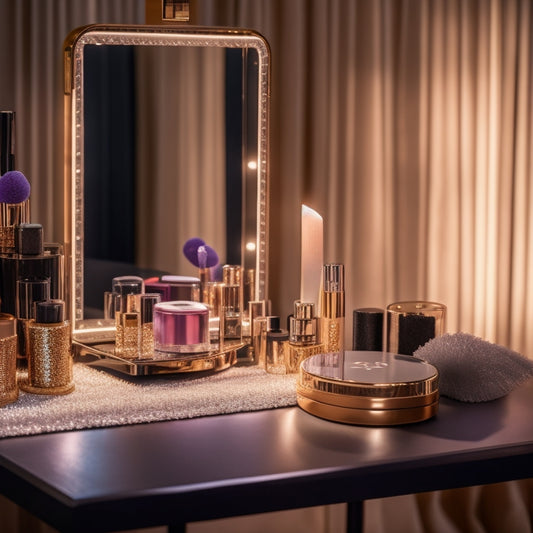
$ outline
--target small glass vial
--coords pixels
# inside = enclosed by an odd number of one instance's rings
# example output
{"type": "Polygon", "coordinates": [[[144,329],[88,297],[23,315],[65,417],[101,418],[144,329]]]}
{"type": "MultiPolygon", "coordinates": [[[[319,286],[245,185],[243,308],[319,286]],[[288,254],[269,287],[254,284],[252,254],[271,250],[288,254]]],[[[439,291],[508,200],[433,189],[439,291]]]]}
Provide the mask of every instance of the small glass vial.
{"type": "Polygon", "coordinates": [[[139,296],[140,322],[140,344],[139,357],[143,359],[152,359],[154,356],[154,339],[153,326],[154,306],[161,302],[161,294],[147,293],[139,296]]]}
{"type": "MultiPolygon", "coordinates": [[[[144,282],[142,278],[137,276],[121,276],[113,278],[112,283],[112,292],[114,296],[116,333],[115,336],[115,354],[119,356],[123,356],[125,338],[124,337],[124,328],[126,323],[128,328],[128,343],[131,344],[131,328],[135,319],[133,315],[128,317],[123,318],[123,314],[133,312],[128,308],[128,304],[135,301],[132,298],[128,299],[128,295],[136,295],[144,293],[144,282]]],[[[126,357],[131,358],[127,352],[126,357]]]]}
{"type": "Polygon", "coordinates": [[[312,303],[297,301],[294,304],[294,313],[289,319],[289,339],[287,363],[287,369],[289,373],[298,373],[301,362],[308,357],[315,355],[324,351],[324,346],[321,344],[317,344],[317,319],[315,316],[315,305],[312,303]]]}
{"type": "Polygon", "coordinates": [[[241,340],[242,336],[242,317],[243,313],[242,304],[242,291],[241,276],[242,268],[237,265],[224,265],[222,272],[222,280],[224,285],[223,294],[224,322],[224,339],[236,339],[241,340]]]}
{"type": "Polygon", "coordinates": [[[265,346],[266,372],[273,374],[288,374],[287,361],[287,347],[289,335],[287,331],[280,328],[280,319],[276,316],[267,317],[267,326],[265,336],[265,346]]]}
{"type": "Polygon", "coordinates": [[[446,306],[439,303],[423,301],[405,301],[393,303],[387,306],[387,352],[406,355],[412,355],[420,347],[430,340],[445,333],[446,306]]]}
{"type": "Polygon", "coordinates": [[[64,319],[64,302],[60,300],[49,300],[35,303],[35,320],[29,324],[29,340],[30,352],[28,358],[28,381],[21,384],[21,388],[29,393],[56,395],[68,394],[74,390],[71,348],[71,330],[69,322],[64,319]]]}
{"type": "Polygon", "coordinates": [[[192,301],[199,302],[201,299],[201,281],[198,277],[178,275],[165,275],[161,277],[161,281],[169,286],[169,301],[192,301]]]}
{"type": "Polygon", "coordinates": [[[17,346],[16,323],[14,316],[6,313],[0,313],[0,407],[13,402],[17,400],[18,396],[17,373],[17,346]]]}

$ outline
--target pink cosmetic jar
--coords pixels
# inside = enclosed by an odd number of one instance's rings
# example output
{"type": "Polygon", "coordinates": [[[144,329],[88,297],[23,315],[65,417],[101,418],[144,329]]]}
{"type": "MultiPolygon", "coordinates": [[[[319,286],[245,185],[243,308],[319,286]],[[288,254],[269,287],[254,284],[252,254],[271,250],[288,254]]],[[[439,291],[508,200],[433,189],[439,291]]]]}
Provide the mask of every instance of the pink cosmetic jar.
{"type": "Polygon", "coordinates": [[[162,302],[155,304],[153,311],[154,350],[159,357],[163,356],[172,357],[178,355],[207,353],[210,349],[209,324],[209,309],[204,303],[180,300],[176,301],[162,302]]]}

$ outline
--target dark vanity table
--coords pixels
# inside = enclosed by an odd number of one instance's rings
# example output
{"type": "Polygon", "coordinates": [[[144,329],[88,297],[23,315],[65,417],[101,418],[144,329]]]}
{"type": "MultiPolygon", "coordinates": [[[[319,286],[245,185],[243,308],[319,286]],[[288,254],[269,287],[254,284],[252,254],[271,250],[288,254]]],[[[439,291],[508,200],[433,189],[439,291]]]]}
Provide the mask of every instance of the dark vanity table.
{"type": "Polygon", "coordinates": [[[442,398],[438,416],[425,422],[406,426],[381,428],[348,426],[315,418],[296,407],[193,419],[0,439],[0,492],[60,531],[97,532],[165,525],[172,531],[184,531],[186,522],[342,502],[349,502],[348,527],[355,532],[361,528],[361,504],[368,499],[533,477],[533,381],[529,381],[506,397],[489,403],[465,404],[442,398]]]}

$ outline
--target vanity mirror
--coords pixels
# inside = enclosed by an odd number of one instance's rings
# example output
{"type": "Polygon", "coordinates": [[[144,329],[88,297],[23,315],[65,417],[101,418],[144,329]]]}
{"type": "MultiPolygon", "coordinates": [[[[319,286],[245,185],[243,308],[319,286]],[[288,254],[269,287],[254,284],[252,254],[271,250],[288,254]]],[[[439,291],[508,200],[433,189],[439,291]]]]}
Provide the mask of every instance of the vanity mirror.
{"type": "Polygon", "coordinates": [[[254,300],[267,300],[267,265],[269,50],[266,41],[253,31],[181,26],[149,26],[93,25],[74,30],[65,40],[65,247],[67,259],[67,287],[74,342],[88,343],[109,336],[115,325],[103,318],[104,291],[110,290],[112,278],[119,275],[196,274],[194,268],[182,254],[185,241],[198,236],[217,251],[221,264],[238,264],[255,274],[254,300]]]}

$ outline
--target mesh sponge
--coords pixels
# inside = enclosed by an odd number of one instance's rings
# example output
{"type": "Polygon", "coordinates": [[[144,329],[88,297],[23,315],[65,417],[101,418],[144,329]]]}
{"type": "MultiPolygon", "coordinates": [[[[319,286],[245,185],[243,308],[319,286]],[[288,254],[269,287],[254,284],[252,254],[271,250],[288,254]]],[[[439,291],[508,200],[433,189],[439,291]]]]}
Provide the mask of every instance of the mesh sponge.
{"type": "Polygon", "coordinates": [[[533,377],[533,361],[516,352],[466,333],[445,334],[445,335],[432,339],[415,351],[413,355],[435,366],[439,372],[439,390],[441,395],[464,402],[481,402],[493,400],[504,396],[520,384],[533,377]]]}

